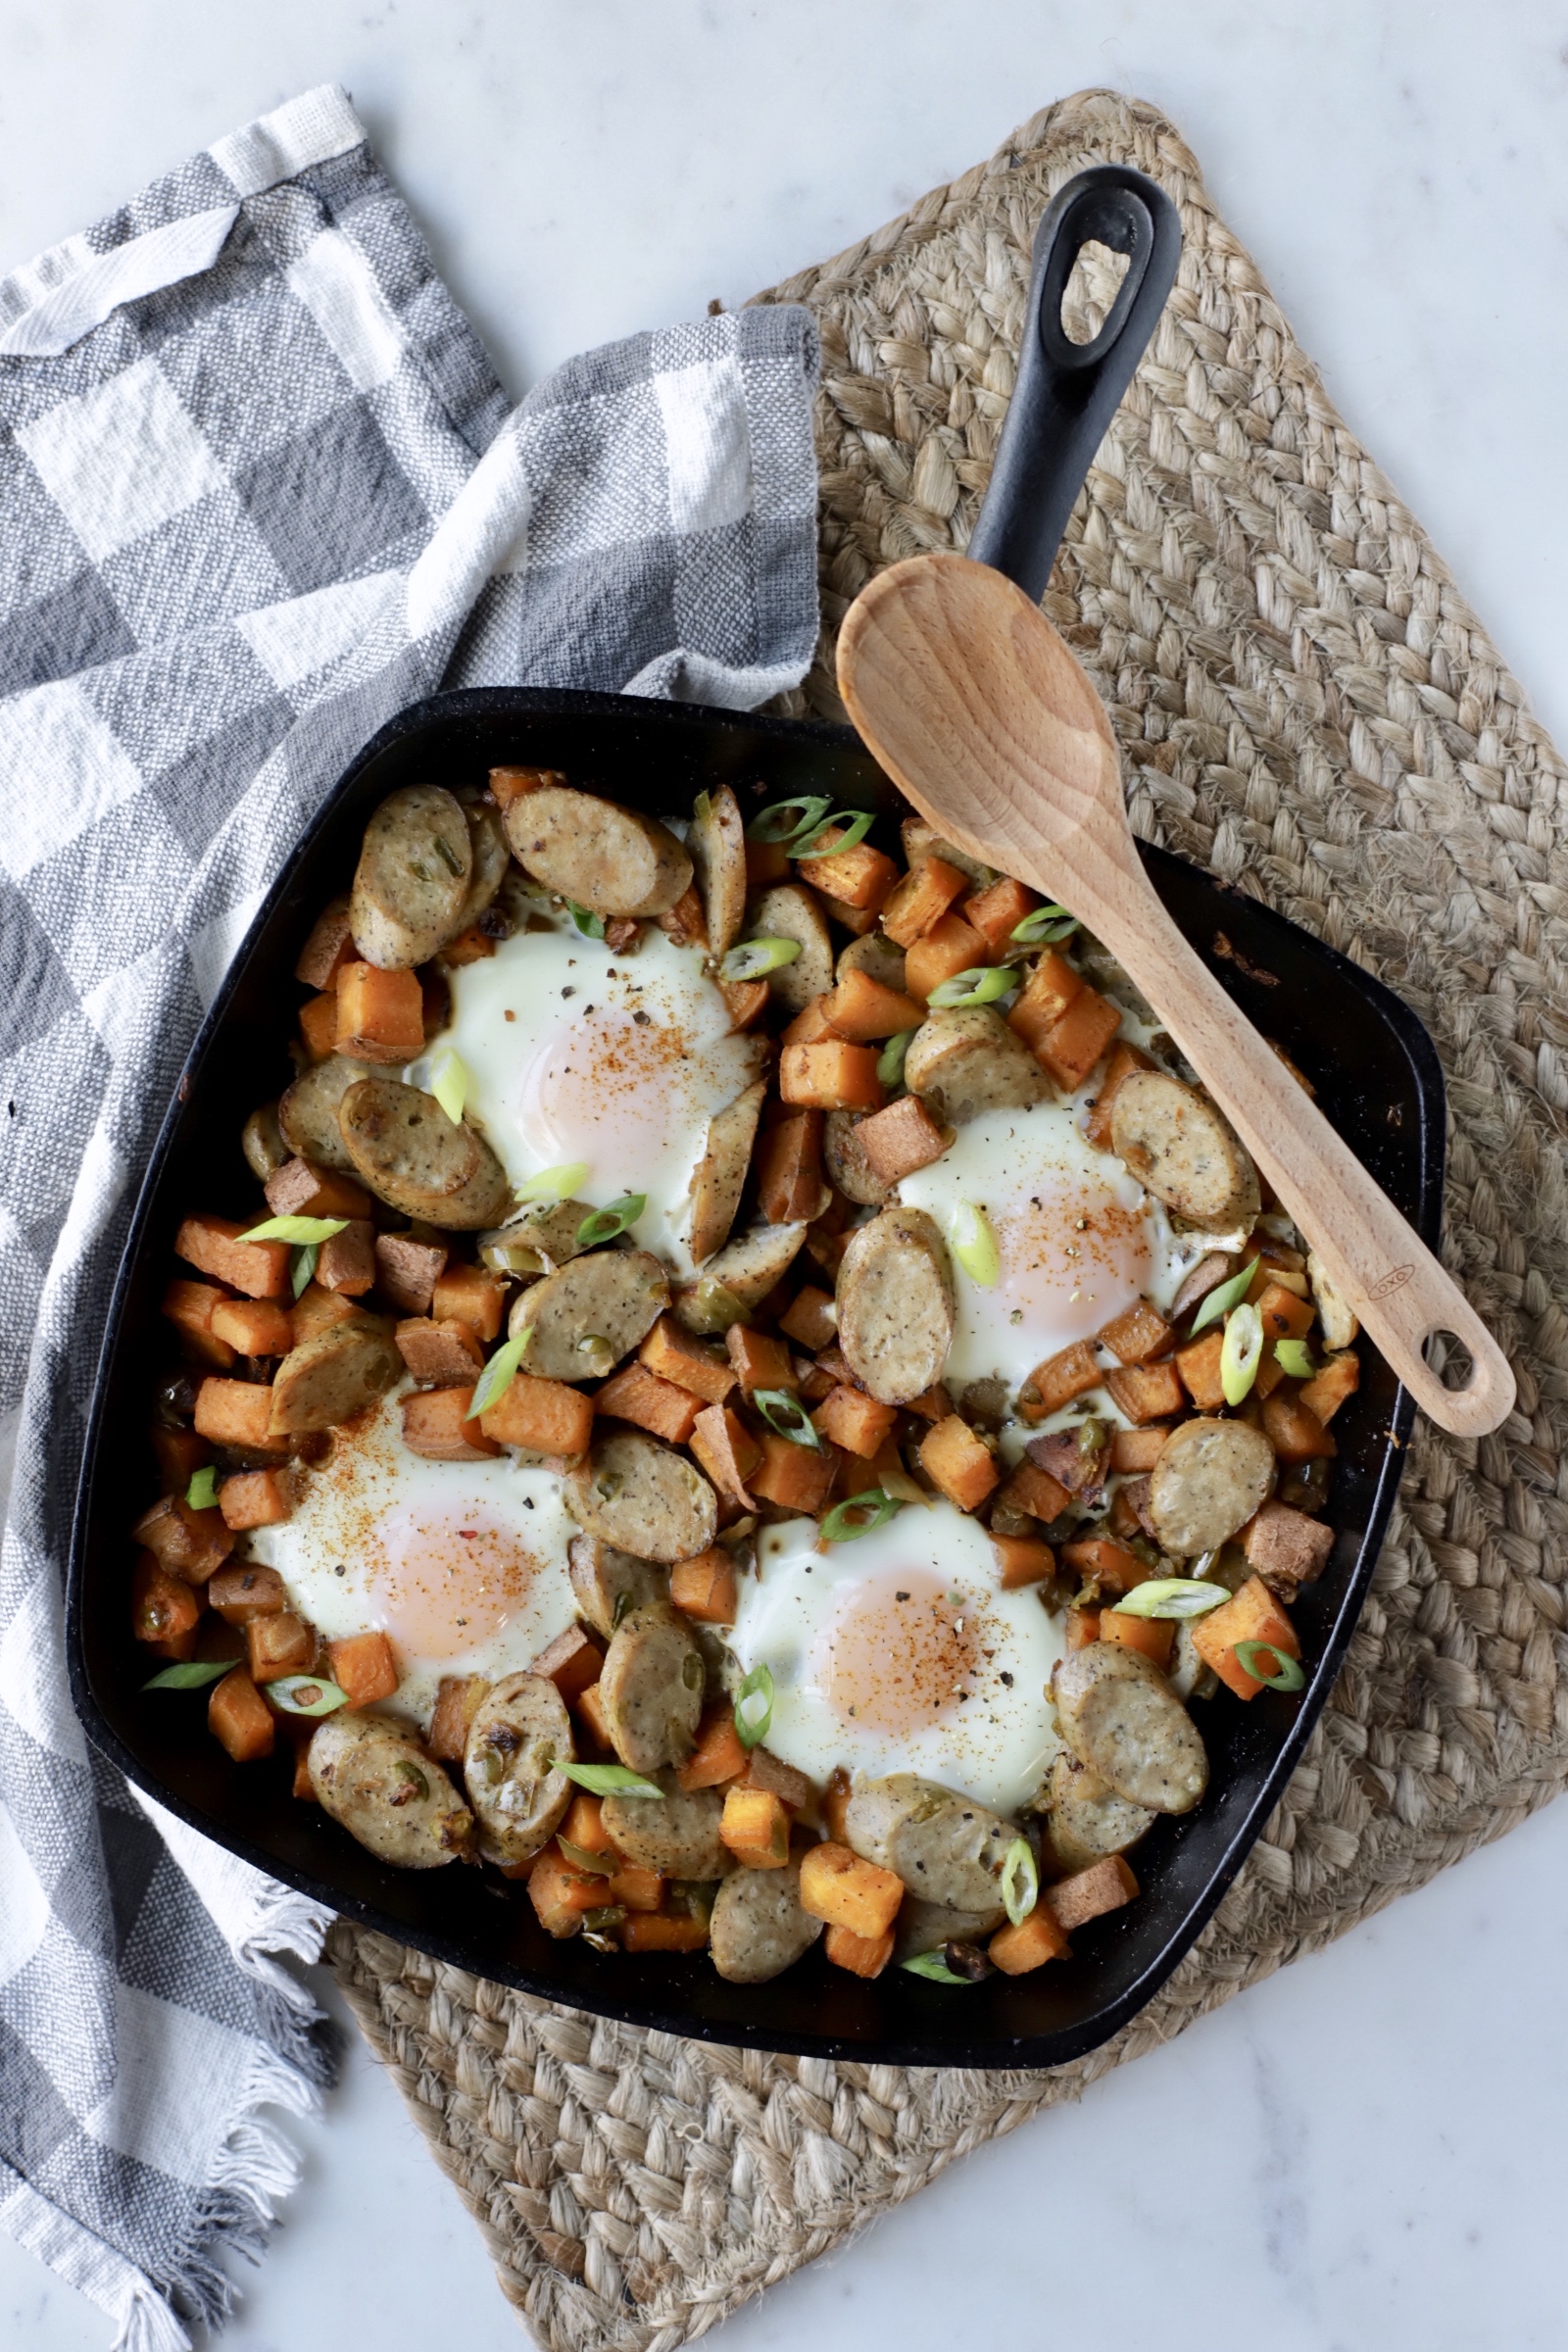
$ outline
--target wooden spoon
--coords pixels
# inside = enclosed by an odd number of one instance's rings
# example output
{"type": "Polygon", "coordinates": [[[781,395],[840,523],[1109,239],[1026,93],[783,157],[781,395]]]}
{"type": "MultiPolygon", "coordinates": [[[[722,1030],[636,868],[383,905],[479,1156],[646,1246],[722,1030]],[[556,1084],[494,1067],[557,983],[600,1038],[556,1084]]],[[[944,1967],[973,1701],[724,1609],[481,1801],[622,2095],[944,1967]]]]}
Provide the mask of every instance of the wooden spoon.
{"type": "Polygon", "coordinates": [[[1000,572],[956,555],[926,555],[897,564],[870,581],[848,613],[839,642],[840,692],[863,740],[920,813],[956,846],[1063,903],[1104,943],[1154,1007],[1396,1375],[1434,1421],[1455,1436],[1477,1437],[1497,1428],[1513,1407],[1516,1384],[1506,1359],[1458,1288],[1181,936],[1145,872],[1125,813],[1118,751],[1099,696],[1079,663],[1032,600],[1000,572]],[[1440,1330],[1458,1337],[1473,1361],[1466,1385],[1449,1389],[1422,1359],[1423,1343],[1440,1330]]]}

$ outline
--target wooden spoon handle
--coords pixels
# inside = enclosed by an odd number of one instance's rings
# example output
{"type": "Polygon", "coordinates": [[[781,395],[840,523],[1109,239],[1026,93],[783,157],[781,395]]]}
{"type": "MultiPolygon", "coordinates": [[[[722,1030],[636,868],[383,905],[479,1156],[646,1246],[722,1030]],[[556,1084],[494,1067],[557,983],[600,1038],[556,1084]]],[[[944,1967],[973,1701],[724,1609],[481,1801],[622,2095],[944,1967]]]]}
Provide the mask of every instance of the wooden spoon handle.
{"type": "Polygon", "coordinates": [[[1427,1416],[1454,1436],[1475,1437],[1496,1428],[1514,1405],[1515,1382],[1506,1357],[1453,1281],[1301,1088],[1279,1089],[1279,1060],[1181,935],[1150,884],[1133,905],[1102,902],[1087,917],[1138,986],[1152,1002],[1204,1086],[1219,1101],[1287,1210],[1311,1242],[1338,1289],[1427,1416]],[[1423,1359],[1424,1343],[1440,1330],[1460,1339],[1473,1362],[1465,1385],[1450,1390],[1423,1359]]]}

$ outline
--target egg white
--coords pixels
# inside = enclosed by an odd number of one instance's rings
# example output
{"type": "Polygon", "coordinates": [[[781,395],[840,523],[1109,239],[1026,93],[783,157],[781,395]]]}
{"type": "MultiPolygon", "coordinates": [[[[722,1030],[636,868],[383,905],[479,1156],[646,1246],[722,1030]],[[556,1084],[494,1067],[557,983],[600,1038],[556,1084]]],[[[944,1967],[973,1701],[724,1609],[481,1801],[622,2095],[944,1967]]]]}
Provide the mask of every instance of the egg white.
{"type": "Polygon", "coordinates": [[[677,946],[654,924],[645,924],[634,953],[618,955],[578,933],[568,917],[540,899],[526,928],[498,945],[495,955],[453,971],[451,1022],[406,1074],[410,1083],[426,1088],[444,1052],[456,1052],[467,1075],[466,1114],[482,1129],[515,1186],[543,1169],[585,1161],[579,1195],[600,1206],[624,1194],[644,1193],[648,1205],[630,1233],[681,1277],[694,1271],[687,1242],[691,1181],[704,1148],[708,1121],[751,1085],[762,1063],[759,1040],[732,1030],[724,996],[705,972],[701,950],[677,946]]]}
{"type": "Polygon", "coordinates": [[[564,1506],[559,1479],[505,1457],[470,1463],[440,1463],[415,1454],[402,1444],[399,1400],[405,1382],[351,1429],[337,1431],[329,1457],[308,1473],[291,1518],[250,1534],[250,1554],[279,1571],[293,1606],[328,1640],[376,1629],[388,1632],[402,1680],[387,1709],[425,1725],[442,1677],[474,1673],[492,1679],[525,1668],[541,1648],[575,1621],[577,1613],[567,1571],[566,1546],[575,1529],[564,1506]]]}
{"type": "Polygon", "coordinates": [[[983,1527],[944,1500],[906,1508],[876,1532],[817,1551],[817,1523],[796,1519],[764,1527],[758,1536],[756,1574],[743,1579],[730,1646],[743,1671],[766,1663],[776,1690],[766,1746],[820,1785],[837,1765],[869,1777],[904,1770],[921,1773],[1004,1814],[1034,1796],[1059,1745],[1046,1685],[1064,1646],[1063,1619],[1045,1610],[1037,1588],[1004,1592],[999,1587],[997,1553],[983,1527]]]}

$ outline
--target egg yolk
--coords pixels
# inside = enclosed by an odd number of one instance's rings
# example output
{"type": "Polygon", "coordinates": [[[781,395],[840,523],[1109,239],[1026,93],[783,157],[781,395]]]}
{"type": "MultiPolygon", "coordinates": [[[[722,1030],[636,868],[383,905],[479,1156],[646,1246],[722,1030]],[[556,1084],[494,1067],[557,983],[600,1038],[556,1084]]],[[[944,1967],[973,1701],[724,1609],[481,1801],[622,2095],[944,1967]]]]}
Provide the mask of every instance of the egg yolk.
{"type": "Polygon", "coordinates": [[[969,1690],[977,1654],[976,1611],[951,1599],[940,1580],[928,1570],[914,1569],[881,1575],[844,1592],[812,1663],[826,1698],[841,1718],[874,1734],[895,1737],[918,1734],[950,1712],[969,1690]]]}
{"type": "Polygon", "coordinates": [[[1047,1185],[1036,1195],[992,1204],[989,1213],[1001,1259],[1001,1276],[994,1296],[1005,1309],[1021,1308],[1026,1323],[1053,1331],[1068,1325],[1093,1331],[1132,1304],[1149,1289],[1153,1262],[1141,1211],[1124,1207],[1110,1193],[1095,1188],[1047,1185]]]}
{"type": "Polygon", "coordinates": [[[692,1122],[687,1098],[693,1073],[702,1063],[680,1025],[665,1025],[612,1005],[588,1012],[574,1027],[550,1039],[523,1070],[518,1109],[528,1146],[549,1165],[580,1160],[630,1171],[667,1152],[692,1122]]]}
{"type": "Polygon", "coordinates": [[[497,1516],[471,1504],[456,1511],[407,1503],[382,1515],[368,1534],[368,1592],[380,1625],[407,1655],[440,1660],[460,1655],[499,1632],[525,1599],[539,1564],[513,1528],[497,1516]]]}

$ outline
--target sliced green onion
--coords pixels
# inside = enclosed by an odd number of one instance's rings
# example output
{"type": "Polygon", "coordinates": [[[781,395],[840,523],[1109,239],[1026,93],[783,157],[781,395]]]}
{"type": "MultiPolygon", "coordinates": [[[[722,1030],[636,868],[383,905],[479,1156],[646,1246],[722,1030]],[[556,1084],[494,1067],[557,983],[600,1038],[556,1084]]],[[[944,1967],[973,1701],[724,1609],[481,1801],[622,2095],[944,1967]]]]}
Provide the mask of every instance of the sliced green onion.
{"type": "Polygon", "coordinates": [[[293,1250],[291,1261],[291,1288],[294,1298],[298,1300],[314,1278],[318,1258],[318,1246],[314,1243],[293,1250]]]}
{"type": "Polygon", "coordinates": [[[983,1287],[993,1287],[1000,1278],[1001,1266],[1000,1251],[991,1226],[983,1208],[973,1203],[960,1202],[956,1209],[950,1229],[950,1241],[954,1254],[972,1280],[983,1287]]]}
{"type": "Polygon", "coordinates": [[[773,1431],[793,1444],[813,1450],[821,1450],[821,1440],[800,1398],[787,1390],[756,1390],[750,1400],[773,1431]]]}
{"type": "Polygon", "coordinates": [[[888,1040],[879,1056],[876,1067],[877,1077],[884,1087],[892,1088],[903,1082],[905,1063],[908,1048],[917,1032],[910,1030],[898,1033],[888,1040]]]}
{"type": "Polygon", "coordinates": [[[645,1211],[647,1198],[644,1194],[622,1195],[602,1209],[591,1212],[578,1226],[575,1238],[577,1249],[586,1250],[616,1238],[631,1227],[645,1211]]]}
{"type": "Polygon", "coordinates": [[[184,1661],[172,1664],[155,1675],[141,1687],[143,1690],[164,1689],[174,1690],[188,1690],[200,1688],[219,1680],[232,1670],[239,1661],[231,1658],[218,1661],[184,1661]]]}
{"type": "Polygon", "coordinates": [[[1233,1645],[1233,1654],[1245,1672],[1266,1687],[1284,1692],[1293,1692],[1305,1688],[1305,1676],[1298,1662],[1275,1645],[1264,1641],[1255,1640],[1241,1642],[1233,1645]],[[1262,1671],[1265,1658],[1275,1661],[1275,1671],[1262,1671]]]}
{"type": "Polygon", "coordinates": [[[742,1746],[749,1750],[763,1742],[770,1727],[775,1697],[774,1678],[768,1666],[764,1662],[753,1668],[745,1677],[736,1695],[733,1712],[735,1730],[742,1746]]]}
{"type": "Polygon", "coordinates": [[[538,1171],[514,1189],[514,1198],[520,1203],[539,1199],[569,1199],[589,1174],[588,1162],[567,1163],[538,1171]]]}
{"type": "Polygon", "coordinates": [[[470,1405],[464,1419],[476,1418],[499,1400],[509,1388],[519,1369],[533,1327],[529,1326],[503,1344],[488,1359],[475,1386],[470,1405]]]}
{"type": "Polygon", "coordinates": [[[208,1466],[197,1470],[190,1480],[185,1498],[187,1504],[191,1509],[200,1510],[214,1507],[217,1503],[216,1471],[214,1467],[208,1466]]]}
{"type": "Polygon", "coordinates": [[[1227,1403],[1237,1407],[1252,1390],[1261,1358],[1263,1340],[1261,1318],[1256,1307],[1244,1302],[1233,1309],[1226,1323],[1220,1362],[1221,1385],[1227,1403]]]}
{"type": "Polygon", "coordinates": [[[1022,1924],[1035,1908],[1039,1891],[1038,1872],[1034,1855],[1026,1839],[1020,1837],[1009,1844],[1004,1860],[1000,1890],[1010,1923],[1016,1928],[1022,1924]]]}
{"type": "Polygon", "coordinates": [[[819,858],[824,860],[842,855],[864,839],[874,820],[873,812],[864,811],[854,814],[845,811],[823,820],[803,834],[797,836],[788,846],[788,854],[793,859],[819,858]],[[843,827],[841,838],[824,848],[817,846],[826,832],[843,827]]]}
{"type": "Polygon", "coordinates": [[[1186,1578],[1156,1578],[1146,1580],[1118,1597],[1114,1604],[1116,1613],[1146,1619],[1179,1622],[1200,1617],[1232,1597],[1226,1587],[1186,1578]]]}
{"type": "Polygon", "coordinates": [[[727,951],[719,963],[719,977],[723,982],[733,984],[760,979],[796,960],[802,953],[801,942],[791,939],[765,936],[743,942],[727,951]]]}
{"type": "Polygon", "coordinates": [[[563,1835],[557,1839],[563,1854],[580,1870],[596,1875],[609,1877],[615,1875],[620,1866],[617,1857],[589,1849],[565,1838],[563,1835]]]}
{"type": "Polygon", "coordinates": [[[832,807],[830,797],[803,795],[762,808],[746,829],[747,838],[761,844],[781,843],[813,830],[832,807]]]}
{"type": "Polygon", "coordinates": [[[952,1984],[969,1984],[977,1980],[958,1975],[949,1969],[938,1951],[927,1951],[908,1958],[899,1964],[902,1969],[908,1973],[936,1983],[952,1984]]]}
{"type": "Polygon", "coordinates": [[[569,900],[565,902],[573,924],[581,937],[602,941],[606,935],[606,925],[603,917],[575,902],[569,900]]]}
{"type": "Polygon", "coordinates": [[[462,1122],[469,1080],[469,1074],[460,1056],[448,1048],[436,1059],[432,1067],[429,1090],[451,1122],[456,1125],[462,1122]]]}
{"type": "Polygon", "coordinates": [[[820,1521],[820,1538],[827,1543],[850,1542],[877,1530],[895,1515],[901,1505],[880,1487],[850,1497],[833,1507],[820,1521]]]}
{"type": "Polygon", "coordinates": [[[1191,1334],[1195,1336],[1244,1299],[1259,1261],[1255,1256],[1240,1272],[1205,1295],[1191,1325],[1191,1334]]]}
{"type": "Polygon", "coordinates": [[[988,1004],[1008,994],[1014,985],[1014,976],[1002,967],[976,967],[959,973],[932,989],[927,1000],[930,1007],[944,1009],[988,1004]]]}
{"type": "Polygon", "coordinates": [[[618,1794],[663,1799],[665,1792],[654,1782],[622,1765],[581,1763],[553,1758],[546,1769],[562,1772],[570,1781],[596,1795],[618,1794]]]}
{"type": "Polygon", "coordinates": [[[268,1697],[286,1713],[308,1717],[322,1717],[349,1703],[347,1693],[337,1685],[324,1677],[297,1674],[264,1685],[268,1697]]]}
{"type": "Polygon", "coordinates": [[[463,874],[464,868],[460,858],[443,836],[437,834],[432,837],[434,850],[451,875],[455,878],[463,874]]]}
{"type": "Polygon", "coordinates": [[[236,1238],[243,1243],[276,1241],[298,1246],[319,1245],[345,1229],[348,1219],[290,1215],[270,1218],[236,1238]]]}
{"type": "Polygon", "coordinates": [[[1065,924],[1068,929],[1077,928],[1076,922],[1062,905],[1051,903],[1034,909],[1014,926],[1008,935],[1012,942],[1028,946],[1044,944],[1049,937],[1065,935],[1057,932],[1056,926],[1065,924]]]}
{"type": "Polygon", "coordinates": [[[1274,1353],[1282,1368],[1288,1376],[1304,1380],[1311,1379],[1316,1369],[1305,1342],[1298,1338],[1287,1338],[1275,1342],[1274,1353]]]}

